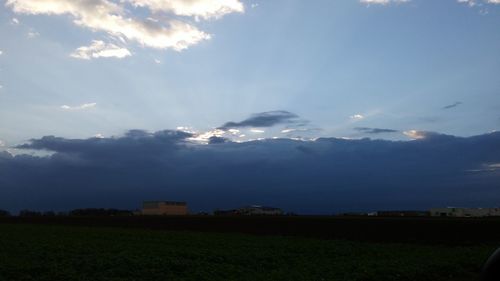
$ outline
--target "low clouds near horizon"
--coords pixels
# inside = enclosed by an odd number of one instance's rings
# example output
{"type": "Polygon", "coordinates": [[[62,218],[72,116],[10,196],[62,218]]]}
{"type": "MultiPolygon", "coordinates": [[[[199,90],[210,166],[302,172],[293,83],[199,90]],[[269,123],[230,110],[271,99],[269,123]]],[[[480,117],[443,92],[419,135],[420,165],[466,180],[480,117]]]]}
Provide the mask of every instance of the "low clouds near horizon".
{"type": "Polygon", "coordinates": [[[427,132],[413,132],[420,137],[413,141],[392,141],[386,140],[321,138],[314,141],[301,141],[289,139],[269,139],[239,143],[230,141],[202,144],[190,141],[192,134],[179,131],[160,131],[152,133],[134,129],[123,136],[108,138],[70,139],[49,136],[34,140],[17,148],[39,151],[52,151],[53,155],[41,157],[24,154],[12,155],[6,152],[0,153],[0,207],[13,210],[25,208],[62,210],[80,207],[105,207],[138,208],[142,200],[186,200],[193,210],[212,210],[216,208],[231,208],[247,204],[262,204],[281,207],[289,211],[327,214],[340,211],[391,209],[418,209],[454,205],[480,207],[496,206],[500,199],[498,192],[500,185],[500,132],[464,138],[427,132]]]}

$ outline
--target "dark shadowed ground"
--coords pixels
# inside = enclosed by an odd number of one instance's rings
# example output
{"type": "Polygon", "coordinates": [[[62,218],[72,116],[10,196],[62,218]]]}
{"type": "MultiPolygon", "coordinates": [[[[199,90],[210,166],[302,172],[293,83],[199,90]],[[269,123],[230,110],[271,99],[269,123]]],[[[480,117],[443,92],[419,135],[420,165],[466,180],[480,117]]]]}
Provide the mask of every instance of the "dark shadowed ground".
{"type": "Polygon", "coordinates": [[[131,280],[328,280],[355,281],[459,281],[478,280],[482,266],[488,257],[500,244],[500,219],[387,218],[317,217],[236,217],[195,216],[179,217],[132,217],[13,217],[0,219],[0,281],[41,280],[45,281],[90,280],[94,281],[131,280]]]}
{"type": "Polygon", "coordinates": [[[194,216],[176,217],[132,216],[130,217],[42,217],[24,218],[20,217],[0,218],[0,223],[19,224],[53,224],[98,227],[111,227],[153,229],[175,231],[217,232],[231,232],[262,235],[296,236],[327,239],[343,239],[376,242],[434,243],[457,244],[469,244],[489,242],[500,242],[500,219],[479,219],[473,218],[461,219],[439,218],[380,218],[358,217],[318,217],[300,216],[268,217],[250,216],[246,217],[230,216],[194,216]]]}

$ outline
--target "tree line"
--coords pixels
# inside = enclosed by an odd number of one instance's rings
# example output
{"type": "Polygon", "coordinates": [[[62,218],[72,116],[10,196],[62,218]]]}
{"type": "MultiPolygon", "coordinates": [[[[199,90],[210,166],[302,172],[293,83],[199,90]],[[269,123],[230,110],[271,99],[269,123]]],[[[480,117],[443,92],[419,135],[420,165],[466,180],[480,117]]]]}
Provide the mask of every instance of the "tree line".
{"type": "MultiPolygon", "coordinates": [[[[20,217],[42,217],[65,216],[130,216],[134,215],[134,211],[109,208],[84,208],[80,209],[75,209],[68,212],[41,211],[27,210],[21,210],[18,215],[20,217]]],[[[9,217],[14,215],[8,211],[0,209],[0,217],[9,217]]]]}

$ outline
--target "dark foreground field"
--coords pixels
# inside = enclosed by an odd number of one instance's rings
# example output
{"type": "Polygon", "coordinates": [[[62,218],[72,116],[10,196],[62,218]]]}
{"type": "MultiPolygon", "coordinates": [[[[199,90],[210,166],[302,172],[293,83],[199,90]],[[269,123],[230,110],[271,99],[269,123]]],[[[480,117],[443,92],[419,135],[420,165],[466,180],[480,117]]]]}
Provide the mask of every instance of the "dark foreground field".
{"type": "MultiPolygon", "coordinates": [[[[436,221],[406,220],[433,232],[439,227],[433,223],[449,224],[452,229],[461,226],[465,234],[461,243],[462,234],[451,236],[453,242],[442,242],[443,234],[433,233],[437,240],[431,241],[432,234],[420,241],[414,240],[417,236],[411,235],[405,239],[397,236],[409,231],[402,229],[395,235],[390,233],[396,226],[405,227],[404,220],[321,220],[328,237],[319,233],[315,235],[293,232],[294,227],[282,228],[285,236],[256,231],[257,235],[238,233],[246,229],[240,225],[274,222],[275,225],[292,224],[278,219],[259,218],[249,219],[228,218],[225,222],[232,221],[236,226],[233,232],[230,226],[214,231],[220,220],[214,220],[213,229],[182,231],[178,224],[190,225],[195,220],[210,221],[212,218],[171,218],[144,220],[129,219],[129,227],[125,228],[124,220],[117,218],[100,219],[82,218],[78,219],[62,218],[49,220],[40,218],[0,220],[0,281],[31,280],[63,281],[74,280],[160,280],[323,280],[368,281],[413,280],[454,281],[477,280],[482,264],[500,243],[494,237],[500,240],[499,234],[480,241],[479,235],[465,238],[471,223],[479,225],[475,231],[494,230],[498,221],[485,220],[469,221],[436,221]],[[358,228],[349,230],[338,228],[339,236],[333,235],[337,222],[344,226],[358,221],[358,228]],[[339,237],[354,230],[365,232],[356,234],[354,241],[339,237]],[[373,222],[380,222],[379,227],[373,228],[374,237],[365,227],[373,222]],[[387,237],[380,236],[385,231],[387,237]],[[387,238],[399,238],[394,241],[387,238]]],[[[313,218],[301,218],[297,224],[308,223],[321,224],[313,218]]]]}
{"type": "Polygon", "coordinates": [[[239,233],[262,235],[295,236],[311,238],[332,239],[343,239],[374,242],[386,242],[455,244],[462,245],[489,242],[496,242],[500,244],[500,219],[495,218],[481,219],[419,218],[336,217],[280,216],[274,217],[254,216],[154,216],[78,217],[48,217],[16,217],[0,218],[0,223],[21,224],[38,224],[45,225],[49,224],[75,226],[112,227],[148,229],[176,231],[239,233]]]}

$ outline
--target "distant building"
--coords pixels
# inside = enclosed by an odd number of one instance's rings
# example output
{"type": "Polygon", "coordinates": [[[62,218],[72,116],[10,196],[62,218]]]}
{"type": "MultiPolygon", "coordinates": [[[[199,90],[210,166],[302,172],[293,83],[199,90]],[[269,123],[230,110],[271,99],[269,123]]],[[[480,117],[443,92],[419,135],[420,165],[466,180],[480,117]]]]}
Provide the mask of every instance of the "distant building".
{"type": "Polygon", "coordinates": [[[356,217],[367,217],[365,216],[372,217],[426,217],[430,216],[430,212],[426,211],[404,210],[391,210],[390,211],[386,211],[364,212],[349,212],[340,214],[341,216],[356,217]]]}
{"type": "Polygon", "coordinates": [[[462,208],[448,207],[446,208],[434,208],[430,210],[431,216],[436,217],[495,217],[500,216],[500,208],[462,208]]]}
{"type": "Polygon", "coordinates": [[[383,217],[426,217],[430,216],[430,212],[426,211],[402,210],[404,211],[378,211],[376,212],[376,216],[383,217]]]}
{"type": "Polygon", "coordinates": [[[218,210],[214,211],[214,215],[224,215],[228,216],[233,215],[275,215],[273,216],[279,215],[283,215],[284,213],[281,209],[272,207],[261,206],[257,205],[251,205],[253,206],[248,206],[237,209],[225,210],[218,210]]]}
{"type": "Polygon", "coordinates": [[[143,206],[141,214],[144,215],[187,215],[188,211],[187,202],[160,201],[147,201],[143,202],[143,206]]]}

